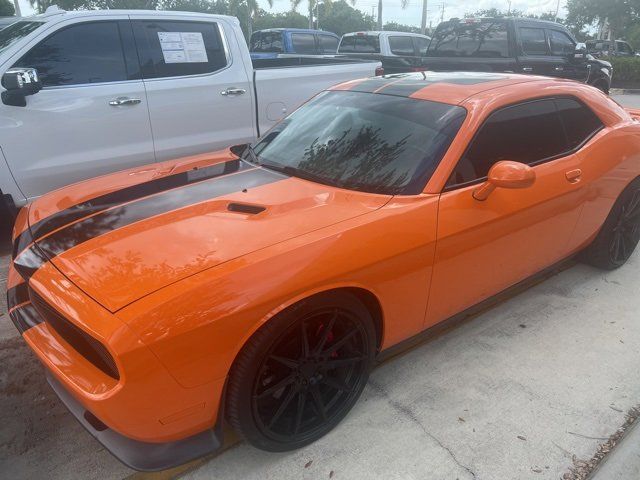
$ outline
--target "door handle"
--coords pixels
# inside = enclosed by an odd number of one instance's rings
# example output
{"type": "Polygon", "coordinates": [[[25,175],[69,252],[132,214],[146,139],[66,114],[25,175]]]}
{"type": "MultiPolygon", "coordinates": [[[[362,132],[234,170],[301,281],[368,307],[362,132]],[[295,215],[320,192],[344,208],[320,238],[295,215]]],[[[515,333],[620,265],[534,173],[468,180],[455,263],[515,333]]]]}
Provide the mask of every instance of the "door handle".
{"type": "Polygon", "coordinates": [[[525,72],[529,73],[533,71],[533,68],[531,67],[524,67],[523,66],[522,71],[525,72]]]}
{"type": "Polygon", "coordinates": [[[119,97],[115,99],[110,101],[109,100],[109,105],[114,106],[135,105],[141,103],[141,99],[135,98],[123,97],[119,97]]]}
{"type": "Polygon", "coordinates": [[[553,69],[557,72],[561,72],[564,71],[564,67],[562,66],[557,66],[553,69]]]}
{"type": "Polygon", "coordinates": [[[230,87],[225,90],[224,90],[219,93],[224,96],[228,96],[230,95],[232,96],[245,94],[247,90],[240,88],[230,87]]]}
{"type": "Polygon", "coordinates": [[[566,179],[571,183],[576,183],[580,181],[582,174],[582,170],[580,169],[576,169],[566,172],[565,175],[566,179]]]}

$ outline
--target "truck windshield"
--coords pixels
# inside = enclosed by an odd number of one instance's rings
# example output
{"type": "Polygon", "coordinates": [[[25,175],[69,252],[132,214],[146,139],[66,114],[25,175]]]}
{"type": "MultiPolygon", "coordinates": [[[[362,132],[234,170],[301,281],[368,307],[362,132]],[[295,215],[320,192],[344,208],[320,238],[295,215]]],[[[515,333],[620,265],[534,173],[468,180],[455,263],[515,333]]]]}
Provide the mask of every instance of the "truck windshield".
{"type": "Polygon", "coordinates": [[[263,166],[302,178],[337,187],[382,194],[420,194],[443,157],[466,116],[466,110],[458,106],[388,95],[341,91],[322,92],[271,130],[256,146],[254,160],[263,166]]]}
{"type": "Polygon", "coordinates": [[[27,35],[43,25],[43,22],[31,21],[19,21],[8,26],[0,31],[0,54],[17,41],[27,36],[27,35]]]}
{"type": "Polygon", "coordinates": [[[504,58],[509,57],[509,47],[507,25],[504,21],[486,20],[479,21],[469,20],[445,22],[438,27],[428,49],[428,55],[433,56],[484,57],[495,57],[504,58]]]}

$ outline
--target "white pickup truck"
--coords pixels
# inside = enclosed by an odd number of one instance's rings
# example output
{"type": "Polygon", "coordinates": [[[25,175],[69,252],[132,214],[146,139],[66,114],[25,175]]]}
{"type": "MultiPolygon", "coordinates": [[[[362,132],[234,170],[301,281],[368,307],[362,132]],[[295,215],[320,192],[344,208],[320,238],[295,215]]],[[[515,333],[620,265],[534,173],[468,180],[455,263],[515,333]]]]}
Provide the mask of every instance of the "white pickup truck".
{"type": "Polygon", "coordinates": [[[287,114],[315,94],[336,83],[376,74],[380,61],[302,57],[252,61],[237,18],[194,13],[125,10],[68,12],[51,7],[45,14],[24,18],[0,31],[0,74],[2,81],[0,112],[0,197],[11,210],[53,189],[90,177],[134,166],[218,149],[231,145],[252,142],[287,114]]]}

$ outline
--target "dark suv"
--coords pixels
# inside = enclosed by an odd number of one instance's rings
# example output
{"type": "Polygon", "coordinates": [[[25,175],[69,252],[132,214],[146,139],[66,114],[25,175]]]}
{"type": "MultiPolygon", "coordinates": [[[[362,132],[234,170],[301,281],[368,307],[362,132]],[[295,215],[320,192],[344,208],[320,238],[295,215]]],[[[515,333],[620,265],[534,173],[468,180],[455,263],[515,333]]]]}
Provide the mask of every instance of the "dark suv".
{"type": "Polygon", "coordinates": [[[425,69],[437,71],[488,71],[524,73],[571,79],[588,83],[607,93],[611,86],[612,68],[611,63],[595,58],[588,54],[584,45],[578,43],[569,31],[563,26],[554,22],[522,18],[468,18],[466,19],[455,19],[442,23],[437,27],[423,62],[425,69]]]}

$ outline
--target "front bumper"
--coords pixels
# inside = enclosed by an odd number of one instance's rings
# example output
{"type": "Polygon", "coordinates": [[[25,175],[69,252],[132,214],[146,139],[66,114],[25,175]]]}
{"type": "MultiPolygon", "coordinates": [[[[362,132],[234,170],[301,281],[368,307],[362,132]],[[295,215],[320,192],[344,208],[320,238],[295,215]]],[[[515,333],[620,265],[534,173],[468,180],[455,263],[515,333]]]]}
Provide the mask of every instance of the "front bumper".
{"type": "Polygon", "coordinates": [[[164,443],[150,443],[133,440],[110,429],[87,410],[47,371],[47,381],[63,403],[84,428],[110,452],[123,463],[133,469],[143,471],[157,471],[177,466],[220,449],[222,445],[222,431],[220,423],[214,428],[181,440],[164,443]]]}

